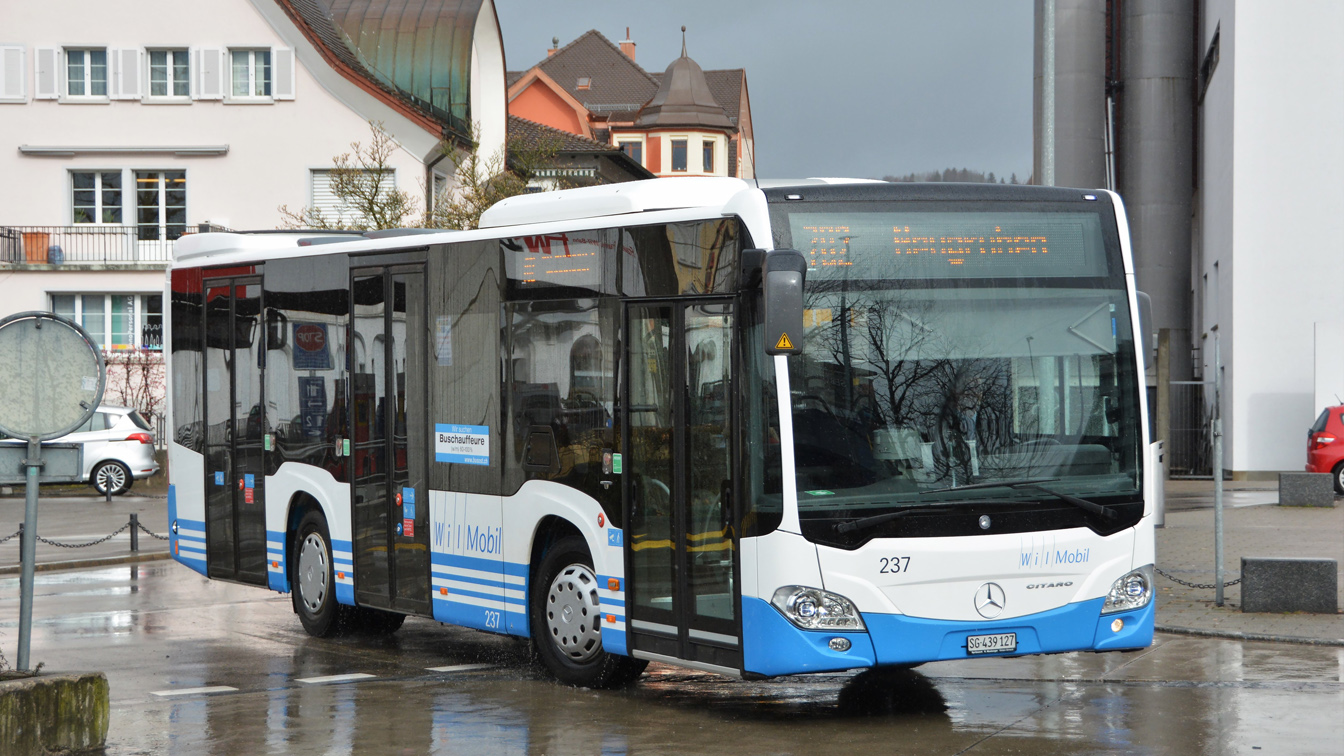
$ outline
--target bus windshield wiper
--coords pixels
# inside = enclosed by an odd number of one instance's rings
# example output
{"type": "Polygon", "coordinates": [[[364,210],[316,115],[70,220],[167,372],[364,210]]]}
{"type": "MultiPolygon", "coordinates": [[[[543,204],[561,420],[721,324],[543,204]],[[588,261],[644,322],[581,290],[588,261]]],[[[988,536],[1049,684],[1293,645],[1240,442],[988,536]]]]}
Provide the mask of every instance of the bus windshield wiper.
{"type": "Polygon", "coordinates": [[[912,512],[944,511],[970,505],[998,505],[1019,503],[1010,500],[994,499],[977,499],[952,502],[943,502],[928,504],[912,504],[904,505],[894,511],[890,511],[880,514],[839,523],[833,526],[836,533],[845,534],[868,529],[900,518],[912,512]]]}
{"type": "Polygon", "coordinates": [[[953,491],[993,488],[1026,489],[1037,491],[1052,496],[1073,506],[1108,520],[1114,520],[1118,516],[1113,510],[1089,500],[1047,488],[1041,484],[1060,480],[1056,478],[1038,478],[1006,481],[996,481],[925,491],[920,495],[953,491]]]}

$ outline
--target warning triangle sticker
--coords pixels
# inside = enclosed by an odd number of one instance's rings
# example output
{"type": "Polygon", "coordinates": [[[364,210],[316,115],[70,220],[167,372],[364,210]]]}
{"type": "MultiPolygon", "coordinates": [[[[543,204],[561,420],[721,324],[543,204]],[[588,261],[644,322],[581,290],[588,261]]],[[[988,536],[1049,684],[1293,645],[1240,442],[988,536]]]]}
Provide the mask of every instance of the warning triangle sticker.
{"type": "Polygon", "coordinates": [[[782,333],[775,347],[776,350],[793,350],[794,346],[786,333],[782,333]]]}

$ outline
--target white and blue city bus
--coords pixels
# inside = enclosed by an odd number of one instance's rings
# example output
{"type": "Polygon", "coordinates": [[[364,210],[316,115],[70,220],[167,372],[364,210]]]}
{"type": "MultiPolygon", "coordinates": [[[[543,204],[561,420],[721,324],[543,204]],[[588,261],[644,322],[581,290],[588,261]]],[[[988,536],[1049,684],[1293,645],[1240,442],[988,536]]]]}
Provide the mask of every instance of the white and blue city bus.
{"type": "Polygon", "coordinates": [[[171,554],[207,577],[287,591],[308,633],[394,632],[407,615],[531,639],[539,658],[558,680],[582,686],[616,685],[635,678],[649,660],[750,678],[968,658],[1147,647],[1153,634],[1154,490],[1131,255],[1122,202],[1111,192],[1016,186],[683,178],[511,197],[485,213],[480,230],[362,234],[199,234],[179,240],[170,276],[171,554]]]}

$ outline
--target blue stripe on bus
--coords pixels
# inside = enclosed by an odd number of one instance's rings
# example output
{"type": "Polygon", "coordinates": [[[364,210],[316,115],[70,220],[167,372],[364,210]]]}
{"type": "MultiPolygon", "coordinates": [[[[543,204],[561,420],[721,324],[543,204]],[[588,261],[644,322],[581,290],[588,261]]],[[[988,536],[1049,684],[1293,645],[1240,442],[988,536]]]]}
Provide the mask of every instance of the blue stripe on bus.
{"type": "Polygon", "coordinates": [[[482,578],[450,572],[433,572],[434,577],[442,579],[446,579],[478,585],[503,589],[523,590],[523,584],[515,583],[507,583],[501,580],[482,578]]]}
{"type": "Polygon", "coordinates": [[[433,616],[435,620],[464,627],[523,637],[528,637],[526,612],[509,610],[502,611],[454,601],[435,595],[433,603],[433,616]]]}
{"type": "Polygon", "coordinates": [[[602,648],[608,652],[623,655],[628,655],[627,640],[626,631],[617,628],[624,625],[609,625],[604,623],[601,630],[602,648]]]}
{"type": "Polygon", "coordinates": [[[351,606],[355,605],[354,588],[352,584],[348,584],[337,582],[335,588],[335,593],[338,603],[351,606]]]}
{"type": "Polygon", "coordinates": [[[496,593],[487,593],[481,592],[460,590],[455,588],[448,587],[449,596],[463,596],[503,602],[504,603],[525,606],[526,600],[521,598],[506,596],[496,593]]]}
{"type": "Polygon", "coordinates": [[[599,597],[600,602],[601,604],[620,608],[624,610],[625,604],[624,600],[619,599],[603,597],[599,597]]]}
{"type": "Polygon", "coordinates": [[[529,569],[527,563],[517,563],[434,552],[431,556],[432,564],[476,570],[486,572],[492,572],[524,577],[528,575],[529,569]]]}

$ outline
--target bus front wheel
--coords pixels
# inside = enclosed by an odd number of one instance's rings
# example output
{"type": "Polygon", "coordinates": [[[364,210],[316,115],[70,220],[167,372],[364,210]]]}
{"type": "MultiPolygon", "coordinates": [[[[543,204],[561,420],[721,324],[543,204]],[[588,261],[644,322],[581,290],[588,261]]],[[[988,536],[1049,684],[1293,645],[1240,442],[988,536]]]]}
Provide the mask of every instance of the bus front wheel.
{"type": "Polygon", "coordinates": [[[320,512],[310,510],[301,521],[296,533],[294,545],[294,573],[291,577],[294,608],[305,630],[314,637],[331,637],[342,633],[347,629],[352,608],[338,604],[334,592],[335,584],[329,533],[325,519],[320,512]]]}
{"type": "Polygon", "coordinates": [[[530,597],[530,623],[536,655],[549,672],[561,682],[578,687],[601,688],[619,687],[633,681],[643,672],[647,662],[606,652],[601,643],[601,616],[597,591],[598,583],[586,543],[581,537],[566,537],[547,551],[539,566],[530,597]]]}

